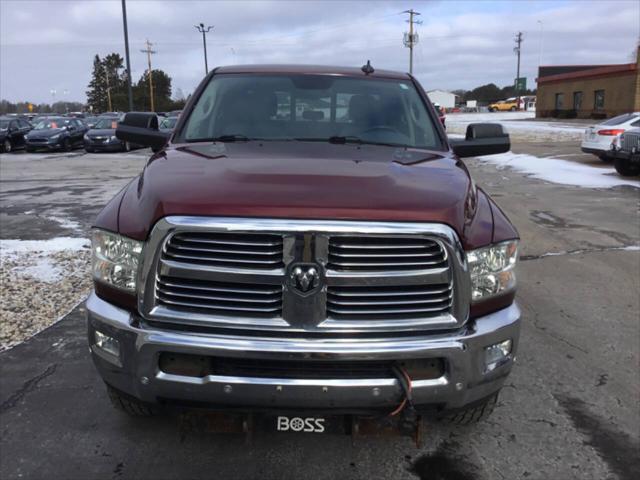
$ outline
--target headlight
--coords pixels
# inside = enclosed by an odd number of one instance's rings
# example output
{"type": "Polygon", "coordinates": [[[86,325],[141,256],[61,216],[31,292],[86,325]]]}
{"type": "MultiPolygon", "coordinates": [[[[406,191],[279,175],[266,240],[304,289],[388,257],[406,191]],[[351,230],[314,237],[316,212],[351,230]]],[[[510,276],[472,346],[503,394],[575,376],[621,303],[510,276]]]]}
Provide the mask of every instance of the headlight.
{"type": "Polygon", "coordinates": [[[115,136],[111,136],[110,139],[111,142],[116,142],[120,140],[114,135],[115,136]]]}
{"type": "Polygon", "coordinates": [[[86,133],[83,137],[85,141],[89,141],[90,139],[88,135],[86,133]]]}
{"type": "Polygon", "coordinates": [[[92,265],[93,276],[94,280],[108,284],[131,293],[135,292],[138,267],[143,245],[143,243],[105,230],[93,229],[92,234],[92,250],[93,254],[92,265]]]}
{"type": "Polygon", "coordinates": [[[514,268],[516,263],[518,241],[512,240],[467,252],[467,261],[469,266],[472,284],[472,293],[471,298],[473,302],[485,299],[515,289],[516,283],[514,268]]]}
{"type": "Polygon", "coordinates": [[[60,134],[55,134],[57,135],[54,135],[48,138],[51,140],[58,140],[60,138],[60,134]]]}

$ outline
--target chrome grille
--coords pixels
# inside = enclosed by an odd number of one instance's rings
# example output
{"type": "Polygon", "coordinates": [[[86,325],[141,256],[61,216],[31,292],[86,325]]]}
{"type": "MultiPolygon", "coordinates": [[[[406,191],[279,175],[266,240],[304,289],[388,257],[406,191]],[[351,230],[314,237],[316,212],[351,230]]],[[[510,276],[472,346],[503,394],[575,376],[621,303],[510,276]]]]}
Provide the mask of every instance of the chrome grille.
{"type": "Polygon", "coordinates": [[[427,238],[414,236],[410,237],[376,236],[336,236],[329,239],[328,261],[327,268],[343,271],[349,270],[372,271],[411,270],[438,268],[446,265],[447,261],[445,249],[437,242],[427,238]]]}
{"type": "Polygon", "coordinates": [[[468,319],[470,286],[462,248],[454,231],[446,225],[400,222],[369,222],[189,217],[173,216],[161,219],[154,228],[145,247],[145,254],[140,281],[139,306],[143,318],[175,325],[245,331],[303,335],[309,333],[343,335],[413,332],[458,328],[468,319]],[[311,291],[301,290],[294,272],[299,265],[315,266],[319,274],[319,288],[311,291]]]}
{"type": "Polygon", "coordinates": [[[640,133],[630,132],[625,132],[622,136],[622,142],[621,149],[625,151],[632,152],[635,148],[635,152],[640,150],[640,133]]]}
{"type": "Polygon", "coordinates": [[[397,318],[413,318],[425,316],[433,316],[446,314],[451,306],[453,295],[453,289],[451,284],[433,284],[429,285],[408,285],[356,287],[351,286],[341,287],[328,287],[327,311],[329,318],[342,319],[356,319],[367,320],[397,318]]]}
{"type": "Polygon", "coordinates": [[[177,233],[171,237],[165,246],[163,254],[164,258],[178,261],[183,263],[227,267],[234,268],[269,269],[280,268],[283,264],[283,243],[282,236],[266,234],[240,233],[216,233],[191,232],[187,233],[177,233]]]}
{"type": "Polygon", "coordinates": [[[171,308],[202,313],[230,315],[268,316],[273,317],[281,314],[282,306],[282,286],[272,285],[192,280],[178,277],[160,276],[156,278],[156,296],[159,304],[171,308]]]}

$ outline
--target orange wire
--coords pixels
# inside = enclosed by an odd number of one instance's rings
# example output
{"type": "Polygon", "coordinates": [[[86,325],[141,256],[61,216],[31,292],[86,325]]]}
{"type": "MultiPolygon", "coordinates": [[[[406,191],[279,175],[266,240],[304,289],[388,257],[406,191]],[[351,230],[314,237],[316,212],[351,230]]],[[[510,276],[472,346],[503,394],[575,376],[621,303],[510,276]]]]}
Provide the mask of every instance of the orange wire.
{"type": "MultiPolygon", "coordinates": [[[[406,405],[408,399],[406,394],[403,400],[400,404],[394,411],[389,414],[389,416],[394,416],[401,412],[404,408],[406,405]]],[[[407,381],[408,382],[408,386],[409,394],[411,394],[412,390],[412,381],[408,374],[407,373],[402,367],[398,367],[398,368],[401,372],[407,381]]]]}

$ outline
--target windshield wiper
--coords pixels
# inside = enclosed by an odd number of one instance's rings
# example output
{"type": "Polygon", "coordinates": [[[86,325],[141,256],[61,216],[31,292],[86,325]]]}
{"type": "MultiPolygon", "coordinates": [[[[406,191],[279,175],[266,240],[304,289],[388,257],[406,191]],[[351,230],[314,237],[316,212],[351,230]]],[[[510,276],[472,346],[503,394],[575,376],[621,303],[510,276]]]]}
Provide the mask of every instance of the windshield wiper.
{"type": "Polygon", "coordinates": [[[228,134],[226,135],[222,135],[218,137],[212,138],[211,141],[216,142],[228,143],[231,142],[242,141],[244,142],[252,140],[256,140],[258,139],[253,139],[241,134],[228,134]]]}

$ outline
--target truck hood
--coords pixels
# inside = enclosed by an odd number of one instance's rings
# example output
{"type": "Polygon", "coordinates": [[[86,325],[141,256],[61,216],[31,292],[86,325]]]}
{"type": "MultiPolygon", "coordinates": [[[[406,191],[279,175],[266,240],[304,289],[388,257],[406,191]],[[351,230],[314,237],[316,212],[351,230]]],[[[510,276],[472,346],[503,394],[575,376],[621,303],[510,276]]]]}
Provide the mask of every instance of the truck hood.
{"type": "Polygon", "coordinates": [[[477,205],[476,190],[464,164],[447,152],[364,145],[340,145],[303,142],[246,142],[246,143],[174,145],[152,157],[139,177],[130,184],[123,194],[119,210],[118,229],[123,235],[144,240],[157,220],[168,215],[264,217],[281,218],[435,222],[449,224],[462,238],[465,225],[470,222],[477,205]]]}

